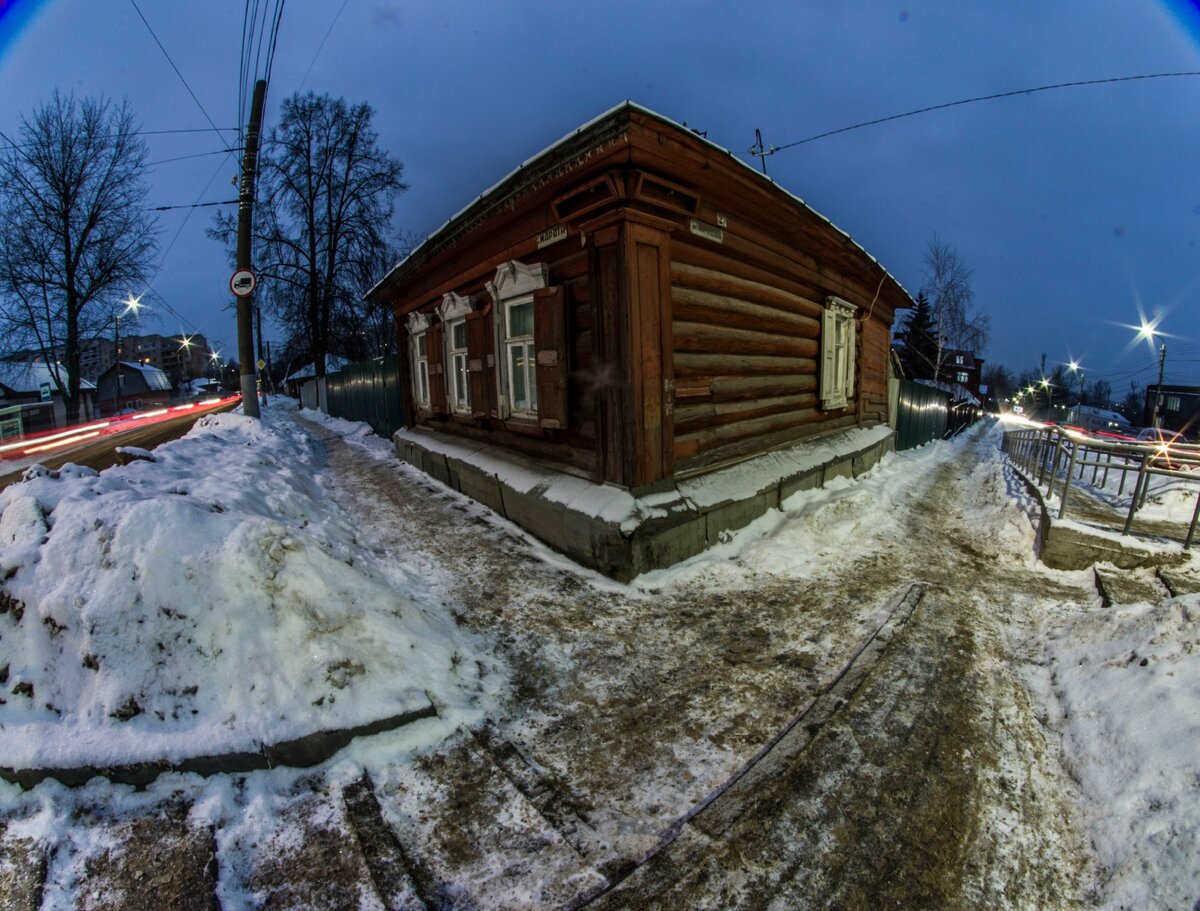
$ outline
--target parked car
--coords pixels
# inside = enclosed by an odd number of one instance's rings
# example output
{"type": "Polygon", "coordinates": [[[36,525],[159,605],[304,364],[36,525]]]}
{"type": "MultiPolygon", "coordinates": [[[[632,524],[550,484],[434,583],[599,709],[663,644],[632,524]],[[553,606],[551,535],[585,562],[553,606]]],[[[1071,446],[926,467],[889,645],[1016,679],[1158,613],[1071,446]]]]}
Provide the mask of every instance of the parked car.
{"type": "Polygon", "coordinates": [[[1161,428],[1148,427],[1140,430],[1136,437],[1137,441],[1171,445],[1177,443],[1187,443],[1188,441],[1185,435],[1179,432],[1161,428]]]}
{"type": "Polygon", "coordinates": [[[1181,446],[1189,442],[1186,436],[1179,432],[1166,429],[1150,427],[1142,429],[1137,436],[1138,442],[1157,446],[1160,452],[1152,458],[1151,464],[1165,467],[1170,470],[1193,470],[1199,467],[1197,447],[1191,446],[1185,451],[1181,446]]]}

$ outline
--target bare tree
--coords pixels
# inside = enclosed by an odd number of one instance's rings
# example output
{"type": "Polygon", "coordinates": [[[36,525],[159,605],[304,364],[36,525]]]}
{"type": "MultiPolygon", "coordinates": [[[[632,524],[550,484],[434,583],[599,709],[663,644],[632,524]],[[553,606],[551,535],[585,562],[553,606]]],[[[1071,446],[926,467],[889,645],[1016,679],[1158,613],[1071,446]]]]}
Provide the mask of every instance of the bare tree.
{"type": "Polygon", "coordinates": [[[51,101],[23,120],[18,134],[0,154],[0,318],[8,350],[36,350],[47,364],[66,403],[68,419],[80,419],[80,351],[82,341],[109,328],[122,304],[118,298],[143,279],[154,253],[157,221],[146,208],[145,146],[138,138],[135,120],[126,102],[114,107],[107,101],[60,96],[56,91],[51,101]],[[53,366],[60,358],[66,361],[66,378],[53,366]]]}
{"type": "MultiPolygon", "coordinates": [[[[265,302],[287,330],[289,347],[306,349],[320,378],[324,376],[327,353],[357,356],[372,346],[379,331],[362,308],[362,295],[385,273],[391,251],[385,238],[393,211],[393,196],[407,188],[401,181],[402,165],[379,146],[371,123],[373,112],[368,104],[350,105],[343,99],[309,93],[284,100],[280,123],[270,134],[263,153],[255,229],[256,266],[265,302]]],[[[213,234],[229,243],[237,233],[233,216],[219,217],[213,234]]]]}
{"type": "Polygon", "coordinates": [[[933,379],[940,379],[946,352],[953,350],[967,351],[978,354],[986,347],[990,331],[990,323],[986,314],[973,312],[973,296],[971,286],[971,270],[967,268],[954,248],[940,239],[935,232],[928,243],[923,262],[925,273],[925,284],[922,290],[929,297],[932,307],[932,322],[936,325],[937,341],[933,379]]]}

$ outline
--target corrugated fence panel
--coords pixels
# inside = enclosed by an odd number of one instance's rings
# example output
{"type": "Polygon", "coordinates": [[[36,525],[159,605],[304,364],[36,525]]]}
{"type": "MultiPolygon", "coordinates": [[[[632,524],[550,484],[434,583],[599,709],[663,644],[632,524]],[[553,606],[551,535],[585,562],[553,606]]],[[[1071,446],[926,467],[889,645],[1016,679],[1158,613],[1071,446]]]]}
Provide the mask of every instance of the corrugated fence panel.
{"type": "Polygon", "coordinates": [[[917,447],[934,440],[940,440],[945,436],[951,397],[949,393],[904,378],[899,384],[897,423],[897,450],[904,450],[917,447]]]}
{"type": "Polygon", "coordinates": [[[347,366],[327,376],[328,412],[331,416],[367,423],[378,435],[388,438],[403,425],[401,403],[403,393],[397,355],[389,356],[347,366]]]}

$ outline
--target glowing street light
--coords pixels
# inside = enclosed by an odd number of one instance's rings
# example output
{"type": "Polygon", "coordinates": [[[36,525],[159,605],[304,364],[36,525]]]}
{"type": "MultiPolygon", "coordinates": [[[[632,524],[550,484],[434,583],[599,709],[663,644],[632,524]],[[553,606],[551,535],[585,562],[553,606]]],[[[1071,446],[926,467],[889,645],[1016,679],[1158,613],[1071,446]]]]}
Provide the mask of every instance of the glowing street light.
{"type": "Polygon", "coordinates": [[[138,310],[141,306],[141,295],[134,296],[131,292],[124,303],[124,309],[114,316],[114,364],[116,373],[114,391],[114,415],[119,409],[120,392],[122,384],[122,374],[120,364],[120,322],[122,317],[130,313],[136,318],[138,310]]]}
{"type": "Polygon", "coordinates": [[[1079,404],[1082,405],[1083,401],[1085,382],[1085,376],[1082,370],[1082,365],[1073,359],[1068,362],[1068,368],[1074,373],[1078,374],[1080,387],[1079,396],[1079,404]]]}
{"type": "MultiPolygon", "coordinates": [[[[1144,315],[1140,315],[1140,325],[1136,327],[1135,343],[1144,339],[1153,350],[1156,335],[1165,338],[1167,334],[1157,330],[1162,317],[1157,315],[1151,320],[1147,320],[1144,315]]],[[[1161,426],[1160,407],[1165,366],[1166,346],[1164,341],[1159,347],[1159,371],[1151,425],[1157,429],[1161,426]]]]}

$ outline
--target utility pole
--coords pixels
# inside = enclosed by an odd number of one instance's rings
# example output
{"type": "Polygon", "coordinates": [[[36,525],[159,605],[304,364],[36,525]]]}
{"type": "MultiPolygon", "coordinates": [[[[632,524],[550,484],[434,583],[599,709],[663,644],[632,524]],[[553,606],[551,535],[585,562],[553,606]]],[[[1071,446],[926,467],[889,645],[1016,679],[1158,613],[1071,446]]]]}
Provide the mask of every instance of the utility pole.
{"type": "MultiPolygon", "coordinates": [[[[258,361],[265,363],[264,354],[264,343],[261,318],[261,307],[256,305],[254,308],[256,323],[257,341],[257,349],[258,361]]],[[[260,382],[259,386],[261,395],[262,404],[267,405],[267,394],[266,390],[269,374],[260,377],[260,382]]]]}
{"type": "Polygon", "coordinates": [[[773,154],[774,146],[769,150],[765,149],[760,131],[757,127],[755,130],[755,144],[750,150],[750,155],[759,157],[762,173],[766,175],[765,157],[769,154],[773,154]]]}
{"type": "MultiPolygon", "coordinates": [[[[239,270],[252,268],[252,225],[258,150],[266,87],[266,80],[258,80],[255,85],[245,143],[239,197],[238,230],[236,256],[236,266],[239,270]]],[[[253,338],[253,296],[238,296],[237,303],[238,351],[243,413],[248,417],[260,418],[253,338]]]]}
{"type": "Polygon", "coordinates": [[[1159,371],[1154,403],[1152,425],[1155,428],[1160,428],[1161,424],[1160,409],[1160,403],[1162,400],[1162,389],[1164,374],[1166,347],[1165,342],[1160,346],[1159,359],[1159,371]]]}

